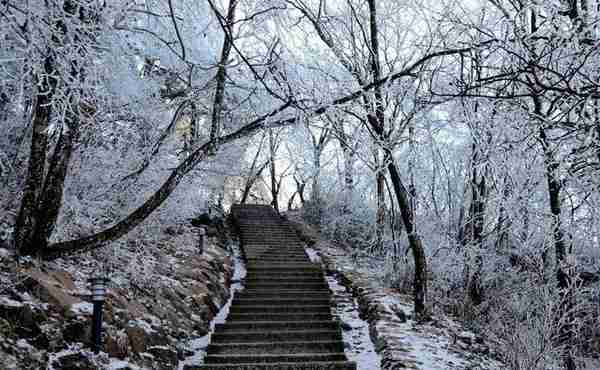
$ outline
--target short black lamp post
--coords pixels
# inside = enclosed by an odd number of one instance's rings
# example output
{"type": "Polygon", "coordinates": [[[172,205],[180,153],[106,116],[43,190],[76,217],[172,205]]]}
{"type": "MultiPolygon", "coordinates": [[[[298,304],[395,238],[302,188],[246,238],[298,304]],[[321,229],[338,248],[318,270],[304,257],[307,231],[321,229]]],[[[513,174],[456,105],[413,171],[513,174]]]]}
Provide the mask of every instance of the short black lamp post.
{"type": "Polygon", "coordinates": [[[92,329],[92,338],[93,350],[96,355],[100,351],[102,344],[102,308],[106,295],[106,291],[109,280],[106,276],[96,276],[88,280],[90,281],[91,287],[93,306],[92,329]]]}

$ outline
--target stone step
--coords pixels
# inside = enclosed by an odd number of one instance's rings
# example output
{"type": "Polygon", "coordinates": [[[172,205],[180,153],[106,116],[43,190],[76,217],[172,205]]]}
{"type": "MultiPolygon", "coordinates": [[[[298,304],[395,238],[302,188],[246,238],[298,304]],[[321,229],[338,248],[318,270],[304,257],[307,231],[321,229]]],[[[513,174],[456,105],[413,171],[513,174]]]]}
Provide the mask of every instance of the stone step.
{"type": "Polygon", "coordinates": [[[235,296],[232,302],[231,308],[238,306],[238,305],[243,306],[269,305],[278,306],[284,305],[291,306],[314,305],[324,305],[322,304],[331,305],[330,297],[297,297],[286,298],[280,297],[264,297],[252,298],[240,297],[239,293],[235,295],[235,296]]]}
{"type": "Polygon", "coordinates": [[[318,353],[339,353],[344,351],[344,346],[342,341],[338,340],[332,341],[308,341],[286,342],[268,342],[246,343],[209,344],[206,351],[207,355],[219,354],[223,355],[227,354],[242,355],[267,353],[272,354],[318,353]]]}
{"type": "Polygon", "coordinates": [[[229,312],[232,313],[292,313],[290,312],[299,313],[326,313],[331,312],[331,308],[329,304],[325,305],[282,305],[278,306],[268,305],[232,305],[229,312]]]}
{"type": "Polygon", "coordinates": [[[290,275],[307,273],[312,274],[322,274],[323,272],[320,265],[314,264],[311,266],[303,266],[299,267],[291,266],[260,266],[255,264],[254,266],[247,266],[246,269],[247,273],[264,274],[286,274],[290,275]]]}
{"type": "Polygon", "coordinates": [[[271,250],[294,251],[298,251],[304,248],[305,244],[297,242],[288,241],[284,242],[275,242],[267,240],[257,240],[251,242],[241,243],[243,249],[246,250],[267,251],[271,250]]]}
{"type": "Polygon", "coordinates": [[[258,256],[266,256],[289,257],[307,257],[307,256],[303,249],[298,248],[297,250],[292,250],[284,251],[286,250],[268,249],[263,250],[261,249],[251,248],[245,247],[243,251],[247,254],[249,253],[258,256]]]}
{"type": "Polygon", "coordinates": [[[238,228],[245,229],[243,228],[250,229],[254,229],[258,228],[268,230],[272,229],[279,230],[283,227],[285,228],[289,228],[289,225],[287,223],[281,222],[281,220],[274,218],[269,218],[265,217],[260,220],[250,220],[239,222],[237,224],[238,228]]]}
{"type": "Polygon", "coordinates": [[[242,243],[243,250],[255,250],[257,251],[262,250],[266,251],[287,253],[288,252],[303,252],[305,245],[297,242],[291,241],[283,243],[284,242],[274,242],[267,240],[258,240],[252,242],[242,243]]]}
{"type": "Polygon", "coordinates": [[[282,275],[272,274],[266,276],[262,274],[247,273],[245,280],[246,283],[274,283],[285,282],[312,283],[317,283],[325,280],[323,275],[309,273],[305,274],[282,275]]]}
{"type": "Polygon", "coordinates": [[[253,262],[259,262],[264,261],[262,262],[286,263],[284,262],[291,263],[295,263],[310,262],[310,259],[306,256],[296,256],[292,257],[286,256],[282,256],[264,255],[262,256],[255,256],[249,257],[247,256],[246,260],[248,263],[253,262]]]}
{"type": "Polygon", "coordinates": [[[215,324],[215,333],[226,332],[226,333],[233,332],[266,331],[291,330],[306,330],[310,329],[327,330],[340,330],[340,326],[339,322],[328,320],[323,320],[319,321],[288,321],[284,322],[266,321],[253,321],[245,322],[241,321],[231,322],[227,322],[223,324],[215,324]]]}
{"type": "Polygon", "coordinates": [[[274,355],[270,354],[250,355],[212,355],[206,356],[204,360],[206,364],[221,364],[225,363],[232,364],[251,363],[256,362],[265,364],[268,363],[290,363],[305,362],[342,361],[346,361],[345,353],[298,353],[289,355],[285,354],[278,354],[274,355]]]}
{"type": "Polygon", "coordinates": [[[256,227],[252,228],[241,228],[239,229],[242,239],[255,238],[282,238],[289,239],[300,240],[299,236],[295,233],[290,231],[282,231],[278,228],[273,228],[271,229],[263,227],[256,227]],[[261,229],[258,231],[253,229],[261,229]]]}
{"type": "Polygon", "coordinates": [[[309,258],[305,256],[301,257],[284,257],[262,256],[251,256],[246,258],[246,263],[255,263],[266,262],[276,264],[287,263],[291,264],[295,264],[310,263],[311,262],[309,258]]]}
{"type": "Polygon", "coordinates": [[[296,275],[291,277],[272,274],[271,276],[257,275],[246,276],[245,284],[263,283],[267,282],[272,283],[319,283],[325,281],[323,275],[307,275],[309,276],[296,275]]]}
{"type": "Polygon", "coordinates": [[[250,363],[244,364],[236,363],[212,364],[197,367],[191,366],[185,366],[183,370],[357,370],[355,362],[341,361],[335,362],[325,361],[323,362],[311,361],[309,362],[297,362],[275,363],[250,363]]]}
{"type": "Polygon", "coordinates": [[[246,279],[266,279],[270,280],[279,278],[280,279],[287,279],[291,280],[298,279],[319,279],[324,277],[323,272],[321,271],[273,271],[275,272],[261,271],[257,272],[255,269],[251,271],[247,271],[246,279]]]}
{"type": "Polygon", "coordinates": [[[249,332],[241,332],[229,333],[225,332],[221,333],[213,333],[211,336],[211,343],[217,344],[238,343],[274,342],[282,343],[287,342],[295,342],[310,341],[316,339],[330,341],[342,340],[342,336],[339,330],[296,330],[292,331],[265,331],[259,332],[255,331],[249,332]]]}
{"type": "Polygon", "coordinates": [[[271,245],[280,244],[284,247],[289,246],[301,246],[300,240],[296,238],[279,238],[272,236],[255,236],[257,237],[249,236],[251,237],[245,236],[247,237],[243,237],[244,241],[243,245],[264,244],[271,245]]]}
{"type": "Polygon", "coordinates": [[[246,281],[244,285],[246,289],[259,290],[286,289],[284,290],[312,290],[310,291],[323,289],[326,290],[328,289],[328,285],[325,281],[315,282],[289,282],[263,281],[255,282],[257,281],[250,282],[246,281]]]}
{"type": "Polygon", "coordinates": [[[236,297],[241,298],[294,298],[298,299],[299,297],[308,298],[330,298],[330,291],[325,289],[320,290],[316,291],[296,290],[269,290],[269,291],[245,289],[236,294],[236,297]]]}
{"type": "Polygon", "coordinates": [[[285,252],[273,250],[260,250],[245,248],[244,253],[246,258],[255,257],[271,256],[276,257],[281,257],[302,258],[307,258],[308,256],[302,250],[285,252]]]}
{"type": "Polygon", "coordinates": [[[332,316],[330,312],[324,313],[233,313],[233,312],[228,315],[227,320],[232,322],[239,321],[276,321],[280,322],[285,321],[315,321],[332,320],[332,316]]]}
{"type": "Polygon", "coordinates": [[[283,262],[263,263],[254,262],[250,267],[256,266],[257,267],[261,267],[257,265],[266,265],[263,267],[267,267],[278,268],[278,267],[285,268],[296,268],[301,267],[299,268],[314,267],[318,266],[320,265],[309,261],[308,259],[306,262],[301,262],[287,263],[283,262]]]}

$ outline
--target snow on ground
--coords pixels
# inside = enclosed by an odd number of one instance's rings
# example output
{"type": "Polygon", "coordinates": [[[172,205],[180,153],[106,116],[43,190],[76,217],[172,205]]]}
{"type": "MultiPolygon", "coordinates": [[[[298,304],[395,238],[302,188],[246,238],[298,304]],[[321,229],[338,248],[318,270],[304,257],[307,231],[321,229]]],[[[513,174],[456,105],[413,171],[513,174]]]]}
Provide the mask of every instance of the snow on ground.
{"type": "Polygon", "coordinates": [[[470,361],[469,357],[474,355],[467,352],[468,348],[467,342],[473,343],[478,340],[473,333],[465,331],[455,322],[445,317],[437,317],[430,322],[417,324],[412,318],[413,314],[412,303],[408,302],[399,295],[387,295],[375,297],[375,301],[381,304],[382,308],[389,312],[391,317],[398,316],[392,314],[402,311],[406,316],[406,320],[398,318],[385,320],[381,320],[376,324],[378,333],[382,336],[389,338],[395,345],[390,354],[395,358],[401,358],[410,363],[414,363],[418,368],[432,370],[459,369],[475,368],[484,369],[504,369],[504,365],[494,360],[479,356],[470,361]]]}
{"type": "Polygon", "coordinates": [[[107,368],[107,370],[117,370],[121,369],[134,370],[138,370],[141,368],[124,360],[119,360],[111,358],[111,362],[109,364],[107,368]]]}
{"type": "Polygon", "coordinates": [[[232,244],[232,248],[234,253],[234,272],[228,301],[223,305],[215,317],[211,321],[209,327],[209,333],[201,337],[190,340],[185,345],[185,349],[193,353],[184,360],[179,362],[178,370],[183,370],[184,365],[192,365],[197,366],[203,363],[207,347],[210,342],[210,336],[214,331],[215,325],[225,323],[235,292],[245,289],[243,283],[247,273],[240,249],[238,244],[232,244]]]}
{"type": "MultiPolygon", "coordinates": [[[[377,353],[369,334],[369,326],[367,322],[360,318],[358,304],[352,294],[332,276],[327,276],[326,279],[333,294],[333,299],[336,305],[334,309],[334,313],[342,323],[342,333],[345,346],[345,351],[349,360],[356,362],[358,370],[380,370],[381,357],[377,353]]],[[[317,252],[313,250],[316,256],[317,252]]],[[[311,254],[307,249],[307,253],[311,254]]]]}
{"type": "Polygon", "coordinates": [[[85,315],[91,315],[93,312],[93,304],[89,302],[79,302],[74,304],[73,304],[70,309],[70,310],[74,315],[78,316],[85,315]]]}
{"type": "Polygon", "coordinates": [[[314,249],[309,247],[305,247],[305,250],[311,262],[316,263],[322,263],[321,258],[318,253],[319,252],[314,249]]]}
{"type": "MultiPolygon", "coordinates": [[[[367,264],[353,261],[349,255],[327,243],[317,242],[309,253],[316,260],[322,260],[329,270],[340,272],[345,277],[344,281],[340,280],[346,287],[352,288],[357,305],[349,312],[342,312],[341,318],[344,322],[353,323],[353,317],[358,317],[358,310],[368,313],[369,317],[364,317],[372,327],[366,326],[360,335],[371,336],[378,344],[378,356],[382,369],[409,368],[427,370],[468,369],[486,369],[493,370],[507,368],[504,364],[498,362],[490,352],[497,344],[464,329],[459,322],[440,313],[434,316],[431,322],[417,323],[413,318],[413,309],[411,297],[395,290],[384,287],[382,271],[367,264]]],[[[363,355],[353,354],[351,349],[347,355],[358,363],[358,370],[378,369],[371,364],[375,359],[368,349],[363,355]]],[[[328,277],[331,289],[336,293],[345,288],[333,277],[328,277]]],[[[352,343],[354,339],[348,339],[345,331],[344,336],[345,342],[352,343]]]]}

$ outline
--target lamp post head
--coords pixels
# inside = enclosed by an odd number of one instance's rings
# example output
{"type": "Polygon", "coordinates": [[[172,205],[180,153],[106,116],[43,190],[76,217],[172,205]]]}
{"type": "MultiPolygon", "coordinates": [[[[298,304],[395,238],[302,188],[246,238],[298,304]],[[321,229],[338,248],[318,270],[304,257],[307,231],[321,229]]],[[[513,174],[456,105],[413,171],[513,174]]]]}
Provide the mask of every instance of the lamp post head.
{"type": "Polygon", "coordinates": [[[104,276],[96,276],[89,279],[88,281],[91,283],[92,301],[97,301],[101,302],[105,300],[106,296],[107,284],[111,280],[104,276]]]}

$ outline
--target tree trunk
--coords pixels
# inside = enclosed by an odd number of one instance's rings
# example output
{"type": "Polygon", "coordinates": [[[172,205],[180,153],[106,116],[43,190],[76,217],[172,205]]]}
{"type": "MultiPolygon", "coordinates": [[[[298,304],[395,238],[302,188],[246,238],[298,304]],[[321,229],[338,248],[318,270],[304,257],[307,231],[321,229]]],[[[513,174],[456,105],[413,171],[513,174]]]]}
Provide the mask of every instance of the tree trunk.
{"type": "Polygon", "coordinates": [[[63,201],[63,192],[65,180],[72,155],[75,143],[78,137],[78,122],[69,113],[68,121],[62,131],[52,157],[50,160],[47,174],[45,180],[42,194],[38,202],[38,221],[34,233],[34,244],[38,250],[46,248],[48,242],[56,225],[63,201]]]}
{"type": "Polygon", "coordinates": [[[266,168],[269,164],[271,162],[265,162],[264,164],[259,167],[255,174],[251,174],[251,175],[246,182],[240,202],[241,204],[245,204],[250,194],[250,192],[252,188],[258,179],[261,177],[262,173],[266,168]]]}
{"type": "Polygon", "coordinates": [[[258,170],[256,170],[256,166],[259,158],[262,151],[264,140],[266,135],[264,133],[261,137],[260,143],[252,162],[250,169],[250,173],[246,182],[241,199],[240,203],[245,204],[252,188],[257,179],[261,176],[262,172],[267,166],[269,162],[266,162],[260,166],[258,170]]]}
{"type": "Polygon", "coordinates": [[[352,215],[352,205],[354,190],[354,179],[353,175],[354,155],[353,151],[345,146],[342,147],[344,162],[344,184],[343,215],[352,215]]]}
{"type": "MultiPolygon", "coordinates": [[[[569,271],[572,267],[567,259],[567,255],[570,251],[565,240],[565,234],[563,230],[561,211],[562,204],[561,197],[562,186],[559,171],[559,164],[551,147],[544,127],[539,127],[539,137],[543,147],[545,174],[548,190],[548,196],[552,218],[552,234],[555,250],[555,256],[557,287],[561,296],[560,312],[557,316],[559,322],[557,323],[559,332],[558,337],[559,344],[565,346],[565,352],[563,356],[564,365],[567,370],[575,370],[576,366],[575,361],[569,351],[572,347],[573,335],[571,328],[574,320],[573,314],[575,303],[572,286],[571,285],[572,279],[569,271]],[[560,322],[561,318],[567,322],[560,322]]],[[[538,96],[534,97],[535,115],[539,118],[542,114],[542,106],[538,96]]]]}
{"type": "Polygon", "coordinates": [[[386,152],[385,158],[387,165],[390,177],[396,196],[399,208],[410,246],[413,256],[415,266],[415,270],[413,288],[414,310],[417,317],[426,318],[427,314],[426,309],[427,281],[427,264],[424,247],[420,238],[415,229],[415,216],[410,205],[409,193],[403,184],[396,165],[390,152],[386,152]]]}
{"type": "Polygon", "coordinates": [[[312,178],[311,199],[311,205],[312,209],[315,213],[314,216],[315,226],[320,229],[321,225],[321,219],[323,214],[321,198],[321,186],[320,182],[321,162],[321,152],[319,147],[316,144],[313,148],[313,160],[314,170],[312,178]]]}
{"type": "Polygon", "coordinates": [[[465,238],[463,241],[463,246],[474,250],[474,257],[472,269],[467,286],[468,293],[472,303],[477,306],[482,303],[483,293],[481,283],[482,264],[483,232],[485,217],[485,207],[487,191],[485,174],[479,174],[478,168],[481,163],[481,157],[480,149],[476,142],[476,138],[473,138],[471,163],[470,186],[471,200],[466,228],[465,238]]]}
{"type": "Polygon", "coordinates": [[[16,222],[13,237],[14,247],[18,254],[27,255],[35,254],[35,248],[31,243],[37,220],[38,201],[43,185],[46,160],[46,154],[48,143],[48,136],[47,131],[52,108],[51,104],[56,88],[56,79],[52,76],[55,72],[53,59],[49,54],[44,61],[45,76],[38,77],[38,91],[33,110],[32,135],[28,167],[20,208],[16,222]]]}
{"type": "Polygon", "coordinates": [[[230,0],[226,17],[225,27],[227,31],[224,36],[223,44],[217,72],[215,77],[216,85],[214,98],[212,107],[210,139],[214,146],[219,145],[216,141],[220,134],[222,123],[222,116],[224,104],[224,100],[226,73],[226,65],[228,62],[231,50],[233,46],[232,32],[235,16],[236,7],[239,1],[235,0],[230,0]]]}
{"type": "Polygon", "coordinates": [[[276,147],[275,139],[273,135],[273,130],[269,128],[269,138],[270,158],[269,163],[271,183],[271,187],[272,205],[279,214],[279,207],[278,198],[279,192],[277,180],[276,165],[275,161],[276,147]]]}
{"type": "Polygon", "coordinates": [[[385,192],[385,174],[383,168],[378,168],[376,175],[376,198],[377,203],[376,224],[376,235],[375,250],[382,252],[384,248],[384,241],[385,227],[386,215],[385,192]]]}

